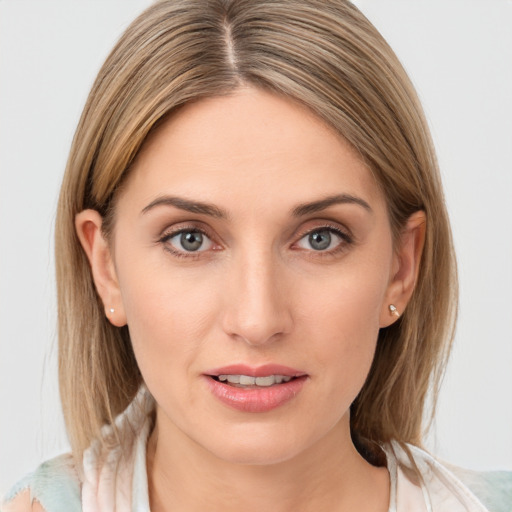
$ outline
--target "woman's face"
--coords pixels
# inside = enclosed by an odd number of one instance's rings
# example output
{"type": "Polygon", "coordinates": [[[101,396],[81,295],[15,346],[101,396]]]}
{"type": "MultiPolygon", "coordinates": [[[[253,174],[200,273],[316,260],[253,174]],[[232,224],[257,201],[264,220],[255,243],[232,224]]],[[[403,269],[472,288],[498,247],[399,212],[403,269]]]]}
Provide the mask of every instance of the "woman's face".
{"type": "Polygon", "coordinates": [[[103,298],[106,307],[115,309],[110,321],[119,325],[127,323],[142,376],[156,400],[159,435],[173,436],[225,460],[262,464],[291,459],[314,445],[349,437],[349,407],[363,385],[372,362],[379,328],[392,322],[388,309],[397,263],[383,195],[365,164],[351,146],[301,105],[268,93],[248,87],[226,97],[206,99],[183,107],[150,137],[137,159],[117,204],[113,246],[113,282],[103,298]]]}

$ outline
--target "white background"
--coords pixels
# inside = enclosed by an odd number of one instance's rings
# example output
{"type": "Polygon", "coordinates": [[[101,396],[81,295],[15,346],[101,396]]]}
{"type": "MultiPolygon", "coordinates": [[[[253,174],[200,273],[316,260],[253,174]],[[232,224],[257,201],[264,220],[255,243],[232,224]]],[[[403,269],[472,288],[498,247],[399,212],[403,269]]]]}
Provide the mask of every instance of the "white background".
{"type": "MultiPolygon", "coordinates": [[[[409,72],[422,98],[438,151],[458,253],[461,287],[461,309],[454,351],[443,389],[434,434],[428,441],[429,448],[452,463],[477,469],[512,469],[512,121],[512,2],[508,0],[361,0],[356,3],[390,42],[409,72]]],[[[137,13],[150,4],[150,0],[0,0],[0,493],[39,462],[68,449],[60,411],[56,379],[56,330],[53,258],[53,225],[58,189],[74,129],[96,72],[120,33],[137,13]]]]}

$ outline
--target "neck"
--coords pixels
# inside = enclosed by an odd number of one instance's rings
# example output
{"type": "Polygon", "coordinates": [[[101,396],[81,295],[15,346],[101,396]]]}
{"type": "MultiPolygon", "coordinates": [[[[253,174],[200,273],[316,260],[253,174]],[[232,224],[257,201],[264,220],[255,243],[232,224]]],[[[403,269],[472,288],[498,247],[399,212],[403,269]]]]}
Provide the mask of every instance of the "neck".
{"type": "Polygon", "coordinates": [[[361,457],[351,442],[348,417],[343,419],[322,439],[291,459],[275,463],[254,465],[235,463],[221,459],[197,444],[177,429],[162,428],[158,421],[148,443],[147,460],[149,491],[152,512],[166,512],[174,510],[223,512],[272,510],[276,512],[287,512],[299,510],[306,512],[322,510],[340,512],[357,510],[361,512],[384,512],[388,510],[389,498],[389,476],[386,469],[373,467],[361,457]]]}

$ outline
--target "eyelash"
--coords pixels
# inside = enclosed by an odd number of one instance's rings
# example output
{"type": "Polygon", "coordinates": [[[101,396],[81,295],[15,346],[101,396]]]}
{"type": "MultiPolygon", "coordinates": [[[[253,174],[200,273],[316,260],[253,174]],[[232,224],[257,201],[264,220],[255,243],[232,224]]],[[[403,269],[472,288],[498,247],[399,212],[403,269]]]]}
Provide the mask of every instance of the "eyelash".
{"type": "MultiPolygon", "coordinates": [[[[354,241],[351,235],[335,226],[329,225],[322,225],[306,231],[299,235],[298,242],[315,232],[327,231],[336,235],[341,240],[335,248],[327,251],[319,251],[303,249],[308,252],[313,253],[315,257],[333,257],[346,250],[354,241]]],[[[201,257],[202,253],[208,251],[182,251],[176,250],[169,244],[169,240],[183,233],[196,232],[208,238],[214,244],[213,238],[205,229],[192,225],[180,228],[176,230],[164,233],[157,241],[163,245],[165,250],[169,252],[174,256],[180,258],[196,259],[201,257]]]]}

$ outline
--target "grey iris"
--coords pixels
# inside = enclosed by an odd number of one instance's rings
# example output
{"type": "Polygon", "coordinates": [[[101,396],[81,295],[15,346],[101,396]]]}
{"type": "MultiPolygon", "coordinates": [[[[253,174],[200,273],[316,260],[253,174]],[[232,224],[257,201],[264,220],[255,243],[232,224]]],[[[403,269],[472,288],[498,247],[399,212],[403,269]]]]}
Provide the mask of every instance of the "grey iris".
{"type": "Polygon", "coordinates": [[[331,233],[327,230],[323,230],[321,231],[315,231],[309,235],[309,242],[311,246],[314,250],[323,250],[328,248],[331,242],[331,233]]]}
{"type": "Polygon", "coordinates": [[[183,248],[188,251],[197,251],[201,247],[203,240],[203,235],[199,232],[183,232],[180,237],[180,242],[183,248]]]}

